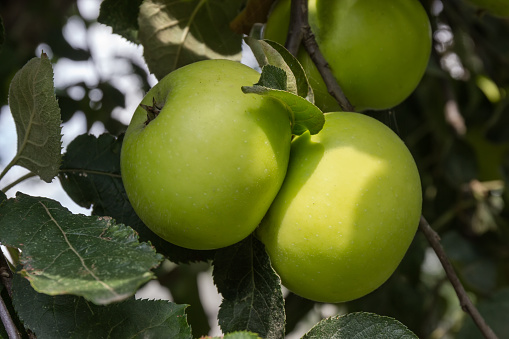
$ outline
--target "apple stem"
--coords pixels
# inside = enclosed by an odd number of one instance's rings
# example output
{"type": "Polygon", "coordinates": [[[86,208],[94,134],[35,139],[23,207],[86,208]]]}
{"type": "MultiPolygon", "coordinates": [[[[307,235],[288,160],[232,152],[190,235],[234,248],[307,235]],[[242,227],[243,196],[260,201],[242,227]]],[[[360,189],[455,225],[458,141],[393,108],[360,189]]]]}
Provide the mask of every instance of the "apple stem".
{"type": "Polygon", "coordinates": [[[145,121],[145,125],[147,125],[158,116],[162,108],[163,107],[159,107],[156,103],[155,98],[153,98],[153,102],[152,106],[141,104],[139,106],[146,110],[147,114],[147,120],[145,121]]]}

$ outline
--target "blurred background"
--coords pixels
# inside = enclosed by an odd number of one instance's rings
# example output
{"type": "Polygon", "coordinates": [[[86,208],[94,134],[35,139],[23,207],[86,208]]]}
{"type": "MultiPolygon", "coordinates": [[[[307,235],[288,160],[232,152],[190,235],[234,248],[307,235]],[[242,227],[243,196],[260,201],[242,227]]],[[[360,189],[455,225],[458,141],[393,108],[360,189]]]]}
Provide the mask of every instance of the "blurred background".
{"type": "MultiPolygon", "coordinates": [[[[426,74],[418,88],[405,102],[389,111],[366,113],[382,121],[398,132],[414,155],[421,174],[424,195],[423,214],[441,237],[444,246],[470,296],[501,338],[509,336],[509,233],[506,183],[509,173],[509,21],[481,10],[461,0],[422,0],[433,26],[434,49],[426,74]]],[[[156,80],[149,72],[143,58],[143,47],[112,33],[111,28],[97,22],[101,0],[0,0],[0,10],[6,33],[0,56],[0,171],[15,155],[17,142],[15,126],[7,104],[9,83],[15,73],[30,59],[45,52],[53,63],[56,92],[62,115],[64,149],[77,135],[110,133],[117,136],[124,131],[137,105],[156,80]]],[[[422,338],[480,338],[480,334],[463,312],[438,260],[422,235],[418,233],[407,255],[394,275],[377,291],[356,301],[338,305],[315,303],[298,297],[285,291],[286,299],[288,339],[298,338],[323,317],[355,311],[368,311],[396,318],[422,338]]],[[[151,282],[138,292],[138,298],[165,299],[193,305],[186,310],[195,335],[220,335],[216,317],[221,300],[213,283],[209,264],[176,265],[166,261],[157,271],[159,279],[151,282]]],[[[11,198],[16,191],[57,200],[74,213],[90,214],[91,211],[76,205],[63,190],[57,178],[50,185],[32,177],[7,192],[11,198]]],[[[2,182],[2,188],[27,173],[23,168],[15,167],[2,182]]],[[[248,50],[244,49],[243,62],[254,67],[255,63],[248,50]]]]}

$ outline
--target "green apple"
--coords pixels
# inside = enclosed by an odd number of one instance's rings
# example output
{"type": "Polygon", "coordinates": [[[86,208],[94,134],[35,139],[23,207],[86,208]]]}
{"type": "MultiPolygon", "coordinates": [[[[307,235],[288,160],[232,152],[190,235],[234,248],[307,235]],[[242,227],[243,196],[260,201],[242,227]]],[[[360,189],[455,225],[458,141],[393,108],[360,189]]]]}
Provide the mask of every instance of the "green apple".
{"type": "MultiPolygon", "coordinates": [[[[393,0],[389,1],[371,0],[309,0],[309,22],[320,49],[327,61],[336,79],[347,97],[358,111],[369,109],[381,110],[396,106],[408,97],[415,89],[423,76],[429,60],[431,48],[431,27],[427,14],[418,0],[393,0]]],[[[302,48],[298,56],[308,75],[315,94],[315,101],[318,107],[327,112],[337,110],[339,106],[329,94],[321,76],[306,52],[302,48]]],[[[264,38],[284,44],[287,34],[290,17],[290,0],[279,0],[274,7],[266,23],[264,38]]]]}
{"type": "Polygon", "coordinates": [[[420,218],[422,201],[420,177],[412,156],[402,140],[391,130],[379,121],[359,113],[336,112],[325,114],[325,126],[317,135],[303,134],[293,140],[287,175],[281,189],[257,231],[259,238],[265,245],[273,266],[287,288],[302,297],[317,301],[334,303],[352,300],[372,292],[388,279],[403,258],[415,234],[420,218]]]}
{"type": "Polygon", "coordinates": [[[476,6],[487,11],[496,16],[505,17],[509,17],[509,1],[505,0],[466,0],[476,6]]]}
{"type": "Polygon", "coordinates": [[[281,186],[286,172],[291,141],[291,128],[289,114],[285,106],[273,99],[256,95],[245,95],[240,86],[255,84],[261,75],[251,68],[236,62],[224,60],[209,60],[194,63],[176,70],[165,77],[147,93],[140,107],[135,111],[124,138],[121,154],[121,173],[128,197],[134,209],[144,223],[159,236],[174,244],[191,249],[213,249],[228,246],[241,240],[254,231],[263,217],[281,186]],[[147,110],[159,115],[152,120],[147,121],[147,110]]]}

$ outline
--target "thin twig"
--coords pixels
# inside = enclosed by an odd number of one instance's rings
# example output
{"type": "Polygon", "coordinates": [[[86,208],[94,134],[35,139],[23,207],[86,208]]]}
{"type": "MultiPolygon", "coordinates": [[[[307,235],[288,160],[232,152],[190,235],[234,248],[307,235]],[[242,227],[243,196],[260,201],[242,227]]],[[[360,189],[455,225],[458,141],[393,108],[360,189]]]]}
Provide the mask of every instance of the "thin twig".
{"type": "Polygon", "coordinates": [[[303,34],[303,20],[307,20],[303,16],[307,11],[301,7],[304,5],[305,7],[308,1],[295,0],[291,0],[290,22],[287,36],[285,44],[286,49],[293,55],[296,56],[301,45],[303,34]]]}
{"type": "Polygon", "coordinates": [[[304,28],[303,42],[306,50],[315,64],[327,87],[329,93],[336,99],[343,111],[354,112],[355,110],[353,106],[348,100],[334,76],[331,71],[328,63],[320,50],[309,25],[305,25],[304,28]]]}
{"type": "Polygon", "coordinates": [[[490,339],[496,339],[498,338],[491,328],[486,322],[475,306],[472,303],[459,279],[440,242],[440,237],[431,227],[424,217],[421,216],[419,227],[435,252],[443,267],[449,280],[454,288],[459,300],[462,310],[468,314],[469,314],[485,338],[490,339]]]}
{"type": "Polygon", "coordinates": [[[9,338],[10,339],[21,339],[21,335],[17,329],[15,324],[14,323],[3,300],[0,295],[0,317],[2,321],[9,338]]]}
{"type": "Polygon", "coordinates": [[[7,291],[9,296],[12,297],[12,282],[13,274],[5,257],[4,254],[0,248],[0,283],[5,287],[7,291]]]}
{"type": "MultiPolygon", "coordinates": [[[[7,333],[10,339],[15,338],[21,338],[21,336],[15,325],[4,301],[0,295],[0,317],[7,333]]],[[[12,273],[2,251],[0,249],[0,283],[5,287],[9,297],[12,297],[12,273]]]]}
{"type": "MultiPolygon", "coordinates": [[[[345,95],[337,81],[332,73],[328,63],[319,48],[314,35],[309,24],[308,15],[308,5],[307,0],[292,0],[292,7],[291,20],[299,20],[302,34],[302,43],[316,66],[324,81],[330,94],[334,97],[344,111],[349,111],[353,112],[354,108],[345,95]]],[[[289,26],[294,30],[293,23],[289,26]]]]}

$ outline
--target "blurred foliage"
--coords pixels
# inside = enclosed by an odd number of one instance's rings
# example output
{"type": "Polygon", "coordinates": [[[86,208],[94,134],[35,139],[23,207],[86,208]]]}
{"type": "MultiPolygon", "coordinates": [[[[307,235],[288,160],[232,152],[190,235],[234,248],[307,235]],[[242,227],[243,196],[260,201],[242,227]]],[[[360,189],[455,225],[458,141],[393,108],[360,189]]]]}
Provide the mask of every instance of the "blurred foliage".
{"type": "MultiPolygon", "coordinates": [[[[426,74],[416,91],[402,104],[386,112],[367,112],[395,130],[408,145],[418,165],[423,185],[423,214],[442,238],[444,246],[466,288],[500,338],[509,337],[507,325],[509,274],[509,210],[508,206],[509,152],[509,19],[494,16],[460,0],[421,0],[429,15],[433,27],[434,49],[426,74]]],[[[396,318],[421,338],[475,338],[479,337],[468,317],[463,314],[454,293],[423,236],[418,234],[396,273],[377,291],[361,299],[335,307],[340,312],[367,311],[396,318]]],[[[51,49],[53,64],[63,59],[95,62],[91,50],[75,48],[65,39],[62,29],[71,17],[80,19],[87,28],[97,22],[82,17],[74,0],[0,0],[0,12],[5,30],[4,43],[0,51],[0,105],[6,105],[8,86],[15,72],[34,56],[37,47],[43,44],[51,49]]],[[[86,113],[88,130],[96,120],[102,122],[110,133],[119,134],[126,128],[110,114],[116,107],[124,105],[125,96],[109,79],[100,79],[96,85],[80,80],[56,91],[64,123],[78,111],[86,113]],[[78,97],[68,94],[78,87],[84,94],[78,97]],[[98,90],[103,94],[98,98],[90,93],[98,90]]],[[[173,267],[158,270],[161,283],[177,295],[197,295],[196,277],[203,269],[184,266],[177,269],[173,267]]],[[[322,316],[325,305],[311,302],[289,294],[286,298],[287,332],[291,332],[308,319],[322,316]]],[[[209,325],[203,323],[204,309],[193,299],[194,316],[189,312],[189,321],[196,335],[208,331],[209,325]]],[[[140,66],[118,54],[117,59],[126,61],[141,80],[142,90],[148,90],[147,74],[140,66]]],[[[135,24],[125,28],[124,34],[134,40],[137,33],[135,24]]]]}
{"type": "MultiPolygon", "coordinates": [[[[72,20],[77,20],[88,31],[93,25],[97,25],[97,21],[85,18],[79,12],[76,0],[22,0],[16,1],[0,0],[0,15],[3,19],[3,25],[5,29],[5,37],[0,56],[0,105],[6,105],[8,96],[8,86],[16,71],[22,68],[24,64],[34,56],[39,56],[40,50],[46,52],[54,65],[63,60],[75,63],[77,66],[84,63],[97,64],[89,44],[88,35],[84,42],[85,48],[73,47],[70,42],[66,40],[63,31],[64,27],[72,20]]],[[[70,83],[62,88],[56,88],[56,93],[62,113],[62,121],[67,122],[77,111],[84,112],[87,119],[87,131],[96,121],[101,122],[110,133],[117,135],[125,130],[125,125],[113,117],[112,113],[115,107],[125,107],[125,94],[114,83],[113,79],[105,78],[97,74],[98,79],[96,83],[90,81],[86,82],[82,79],[71,79],[76,83],[70,83]],[[70,95],[77,92],[79,95],[70,95]]],[[[133,61],[119,52],[115,57],[120,62],[127,62],[127,68],[137,75],[143,92],[148,91],[147,72],[133,61]]]]}

